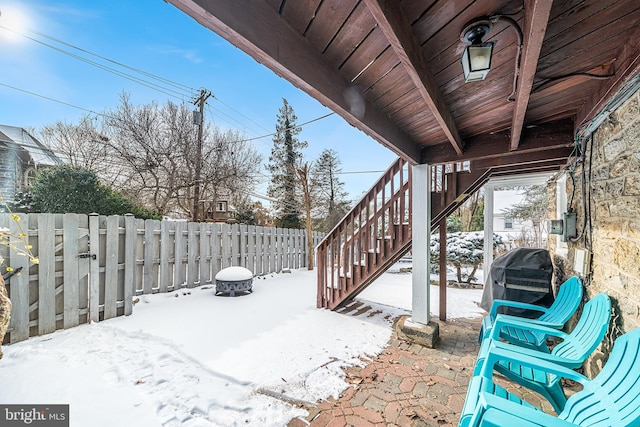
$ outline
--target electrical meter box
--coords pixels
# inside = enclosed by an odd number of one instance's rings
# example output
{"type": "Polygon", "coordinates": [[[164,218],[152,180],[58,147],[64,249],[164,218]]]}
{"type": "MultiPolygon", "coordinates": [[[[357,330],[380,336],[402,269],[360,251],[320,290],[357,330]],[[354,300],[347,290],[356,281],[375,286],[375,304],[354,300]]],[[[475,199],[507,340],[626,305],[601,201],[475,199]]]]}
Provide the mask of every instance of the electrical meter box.
{"type": "Polygon", "coordinates": [[[564,212],[563,215],[563,232],[561,237],[561,241],[566,242],[570,239],[575,238],[577,234],[577,221],[575,212],[564,212]]]}
{"type": "Polygon", "coordinates": [[[562,235],[563,233],[563,225],[564,221],[562,220],[550,220],[549,223],[549,233],[552,234],[562,235]]]}

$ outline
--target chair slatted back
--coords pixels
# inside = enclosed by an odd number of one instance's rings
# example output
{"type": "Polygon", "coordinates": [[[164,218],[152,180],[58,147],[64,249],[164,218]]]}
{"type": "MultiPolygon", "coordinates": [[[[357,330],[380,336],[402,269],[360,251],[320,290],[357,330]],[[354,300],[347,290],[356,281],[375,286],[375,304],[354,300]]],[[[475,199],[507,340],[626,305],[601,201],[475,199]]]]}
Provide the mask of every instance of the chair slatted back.
{"type": "Polygon", "coordinates": [[[601,372],[579,392],[569,398],[563,411],[559,414],[558,418],[585,427],[602,427],[606,426],[627,427],[636,427],[640,425],[640,327],[617,338],[609,358],[601,372]]]}
{"type": "Polygon", "coordinates": [[[541,315],[538,320],[563,324],[567,322],[575,312],[582,300],[583,287],[581,281],[578,277],[574,276],[564,282],[560,287],[554,302],[547,312],[541,315]]]}
{"type": "Polygon", "coordinates": [[[611,315],[611,302],[609,296],[604,293],[600,293],[585,304],[579,320],[575,327],[570,334],[570,338],[556,345],[551,353],[570,360],[583,361],[595,350],[602,340],[608,329],[611,315]]]}

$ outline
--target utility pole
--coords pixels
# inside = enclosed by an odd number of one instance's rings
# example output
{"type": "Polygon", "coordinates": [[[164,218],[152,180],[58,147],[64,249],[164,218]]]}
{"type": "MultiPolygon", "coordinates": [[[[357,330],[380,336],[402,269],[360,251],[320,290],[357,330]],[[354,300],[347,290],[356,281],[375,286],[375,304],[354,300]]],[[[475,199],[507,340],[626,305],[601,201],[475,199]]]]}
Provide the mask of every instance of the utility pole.
{"type": "Polygon", "coordinates": [[[208,98],[212,95],[210,91],[205,89],[201,89],[199,96],[194,102],[194,105],[197,105],[199,114],[194,116],[194,122],[198,127],[197,146],[194,177],[194,194],[192,218],[193,222],[199,222],[199,209],[201,182],[201,174],[203,158],[202,150],[203,144],[202,140],[203,136],[204,118],[204,107],[208,98]]]}

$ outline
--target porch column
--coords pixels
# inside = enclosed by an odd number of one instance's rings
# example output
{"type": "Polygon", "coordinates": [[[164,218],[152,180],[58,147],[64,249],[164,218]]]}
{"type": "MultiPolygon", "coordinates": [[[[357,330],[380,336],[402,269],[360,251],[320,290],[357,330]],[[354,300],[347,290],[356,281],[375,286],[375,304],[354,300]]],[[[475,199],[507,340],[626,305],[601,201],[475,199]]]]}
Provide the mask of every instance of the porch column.
{"type": "Polygon", "coordinates": [[[431,210],[431,178],[429,164],[419,164],[412,167],[412,296],[412,322],[427,325],[430,321],[430,298],[429,294],[430,282],[430,255],[429,257],[431,210]]]}
{"type": "Polygon", "coordinates": [[[493,261],[493,230],[494,208],[494,185],[485,185],[484,208],[484,239],[483,270],[485,283],[490,273],[490,268],[493,261]]]}

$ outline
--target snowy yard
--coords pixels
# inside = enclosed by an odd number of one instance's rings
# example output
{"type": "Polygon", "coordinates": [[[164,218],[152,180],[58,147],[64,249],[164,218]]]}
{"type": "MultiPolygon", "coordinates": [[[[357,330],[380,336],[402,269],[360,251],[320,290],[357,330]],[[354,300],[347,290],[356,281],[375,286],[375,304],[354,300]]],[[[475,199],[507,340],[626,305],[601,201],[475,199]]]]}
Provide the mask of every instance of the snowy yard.
{"type": "MultiPolygon", "coordinates": [[[[233,298],[214,296],[214,286],[140,297],[132,315],[74,328],[3,347],[5,355],[0,362],[0,401],[4,404],[70,404],[71,426],[203,427],[208,426],[283,426],[292,418],[306,412],[287,402],[295,399],[312,402],[338,394],[345,388],[341,366],[360,363],[383,349],[390,336],[393,318],[409,312],[411,305],[411,273],[398,273],[397,269],[383,275],[357,298],[373,308],[358,317],[316,309],[315,271],[295,270],[290,274],[276,274],[254,279],[254,293],[233,298]]],[[[483,290],[448,289],[448,317],[475,317],[484,313],[477,306],[483,290]]],[[[432,315],[437,316],[438,288],[431,287],[432,315]]]]}

